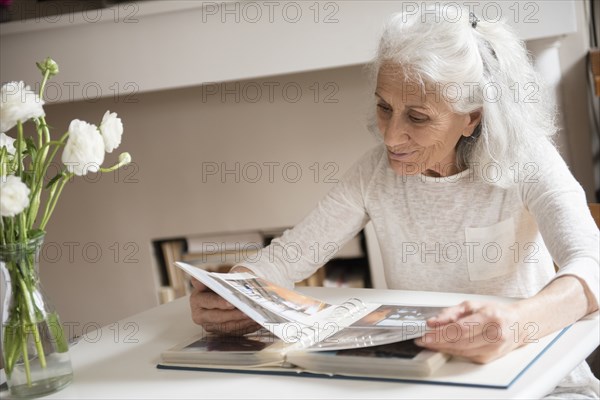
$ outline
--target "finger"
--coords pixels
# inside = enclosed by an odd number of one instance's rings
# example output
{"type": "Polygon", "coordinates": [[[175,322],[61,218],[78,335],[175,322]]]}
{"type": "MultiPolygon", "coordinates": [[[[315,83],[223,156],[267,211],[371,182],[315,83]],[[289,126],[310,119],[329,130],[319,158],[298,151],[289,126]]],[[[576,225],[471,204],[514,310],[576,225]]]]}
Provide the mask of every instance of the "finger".
{"type": "Polygon", "coordinates": [[[192,307],[192,312],[191,314],[193,322],[199,325],[203,326],[209,324],[222,324],[230,321],[234,321],[249,320],[247,316],[236,309],[232,310],[221,310],[207,309],[200,307],[192,307]]]}
{"type": "Polygon", "coordinates": [[[207,303],[205,294],[197,294],[190,296],[190,304],[192,320],[197,324],[201,324],[213,315],[227,315],[226,313],[235,311],[229,319],[241,319],[240,315],[245,315],[236,309],[232,306],[229,308],[206,308],[207,303]],[[210,311],[217,314],[209,314],[207,318],[206,314],[210,311]]]}
{"type": "Polygon", "coordinates": [[[235,332],[243,333],[247,333],[261,328],[261,326],[254,321],[246,317],[238,320],[231,320],[219,323],[213,322],[209,322],[202,324],[204,329],[209,332],[224,333],[231,334],[235,332]]]}
{"type": "Polygon", "coordinates": [[[440,351],[455,357],[460,357],[476,363],[483,364],[493,361],[508,352],[506,348],[497,346],[493,344],[486,344],[486,345],[477,347],[460,349],[456,348],[449,348],[440,351]]]}
{"type": "Polygon", "coordinates": [[[447,336],[443,334],[437,335],[430,334],[414,340],[416,345],[427,348],[431,350],[445,352],[454,354],[454,351],[460,351],[468,349],[475,349],[489,345],[491,341],[486,341],[484,337],[481,335],[462,336],[461,332],[455,331],[447,336]]]}
{"type": "Polygon", "coordinates": [[[470,315],[475,312],[479,308],[479,304],[470,301],[466,301],[457,305],[443,309],[441,313],[436,316],[431,318],[427,321],[429,326],[433,326],[434,327],[447,324],[453,323],[458,321],[466,316],[470,315]]]}
{"type": "Polygon", "coordinates": [[[204,309],[196,309],[197,319],[200,324],[211,323],[220,324],[232,321],[251,320],[245,314],[240,311],[236,309],[227,311],[226,310],[204,309]]]}
{"type": "Polygon", "coordinates": [[[215,293],[213,292],[194,292],[190,297],[190,303],[199,307],[207,309],[212,309],[229,310],[236,309],[233,305],[215,293]]]}
{"type": "Polygon", "coordinates": [[[200,291],[204,291],[208,290],[208,287],[194,277],[191,277],[191,283],[196,290],[200,291]]]}
{"type": "Polygon", "coordinates": [[[466,358],[477,363],[486,363],[495,360],[515,348],[519,347],[519,342],[513,339],[512,335],[502,331],[499,325],[490,323],[481,331],[470,336],[461,337],[456,340],[453,338],[445,338],[445,340],[421,339],[415,340],[415,344],[433,351],[437,351],[452,355],[466,358]]]}
{"type": "Polygon", "coordinates": [[[481,347],[491,343],[497,343],[500,345],[509,340],[508,332],[503,332],[500,323],[490,319],[488,315],[484,312],[477,312],[455,322],[440,326],[424,335],[416,344],[439,351],[445,351],[449,349],[464,349],[481,347]]]}

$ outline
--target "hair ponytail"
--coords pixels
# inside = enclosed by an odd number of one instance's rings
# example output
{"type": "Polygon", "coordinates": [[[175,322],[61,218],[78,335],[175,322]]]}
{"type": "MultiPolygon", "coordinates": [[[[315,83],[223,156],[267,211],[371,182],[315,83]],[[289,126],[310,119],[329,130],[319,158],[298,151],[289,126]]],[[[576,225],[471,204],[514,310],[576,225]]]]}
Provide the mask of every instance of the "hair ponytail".
{"type": "Polygon", "coordinates": [[[469,166],[481,173],[493,162],[501,174],[497,184],[501,186],[508,186],[514,182],[515,169],[521,170],[531,161],[537,159],[536,155],[545,143],[551,142],[557,130],[555,122],[556,111],[553,97],[538,77],[529,58],[524,44],[510,27],[503,22],[489,22],[483,21],[478,23],[473,33],[477,37],[483,66],[483,74],[480,84],[482,92],[482,111],[481,134],[469,153],[469,166]]]}

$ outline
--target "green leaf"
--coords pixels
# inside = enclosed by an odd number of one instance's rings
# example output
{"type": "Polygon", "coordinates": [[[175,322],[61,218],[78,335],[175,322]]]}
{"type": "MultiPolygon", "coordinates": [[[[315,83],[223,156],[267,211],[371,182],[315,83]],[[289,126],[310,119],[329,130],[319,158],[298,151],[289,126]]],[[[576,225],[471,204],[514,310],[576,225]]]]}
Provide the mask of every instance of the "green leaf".
{"type": "Polygon", "coordinates": [[[37,147],[35,143],[31,137],[29,137],[25,139],[25,145],[26,145],[24,153],[29,155],[33,158],[31,159],[35,159],[37,152],[37,147]]]}
{"type": "Polygon", "coordinates": [[[44,230],[38,229],[33,229],[28,232],[28,236],[30,240],[34,240],[39,238],[43,236],[46,232],[44,230]]]}
{"type": "Polygon", "coordinates": [[[48,189],[57,183],[64,175],[64,171],[61,171],[60,173],[55,176],[50,180],[46,186],[46,189],[48,189]]]}
{"type": "Polygon", "coordinates": [[[21,175],[21,178],[24,183],[29,187],[32,187],[33,178],[34,176],[34,171],[24,170],[21,175]]]}

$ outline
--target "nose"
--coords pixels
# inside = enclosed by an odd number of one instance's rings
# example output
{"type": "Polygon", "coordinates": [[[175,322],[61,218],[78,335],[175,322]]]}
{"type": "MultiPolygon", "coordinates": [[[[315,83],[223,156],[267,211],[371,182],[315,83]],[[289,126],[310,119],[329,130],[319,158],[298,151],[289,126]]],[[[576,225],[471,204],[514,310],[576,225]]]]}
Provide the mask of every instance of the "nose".
{"type": "Polygon", "coordinates": [[[387,123],[383,130],[384,138],[384,142],[388,147],[393,148],[401,146],[410,141],[410,137],[406,128],[404,124],[397,118],[391,118],[387,123]]]}

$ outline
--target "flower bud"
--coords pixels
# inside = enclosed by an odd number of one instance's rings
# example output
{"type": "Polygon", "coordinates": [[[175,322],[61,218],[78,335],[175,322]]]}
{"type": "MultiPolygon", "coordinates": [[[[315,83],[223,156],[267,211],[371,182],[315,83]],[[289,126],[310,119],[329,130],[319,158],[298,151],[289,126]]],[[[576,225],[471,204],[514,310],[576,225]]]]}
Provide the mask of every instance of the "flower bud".
{"type": "Polygon", "coordinates": [[[129,164],[132,160],[131,156],[128,152],[124,152],[119,155],[119,165],[122,166],[129,164]]]}
{"type": "Polygon", "coordinates": [[[45,77],[46,72],[48,71],[50,76],[53,76],[59,73],[59,69],[58,65],[54,60],[49,57],[44,60],[44,61],[40,63],[36,63],[37,66],[45,77]]]}

